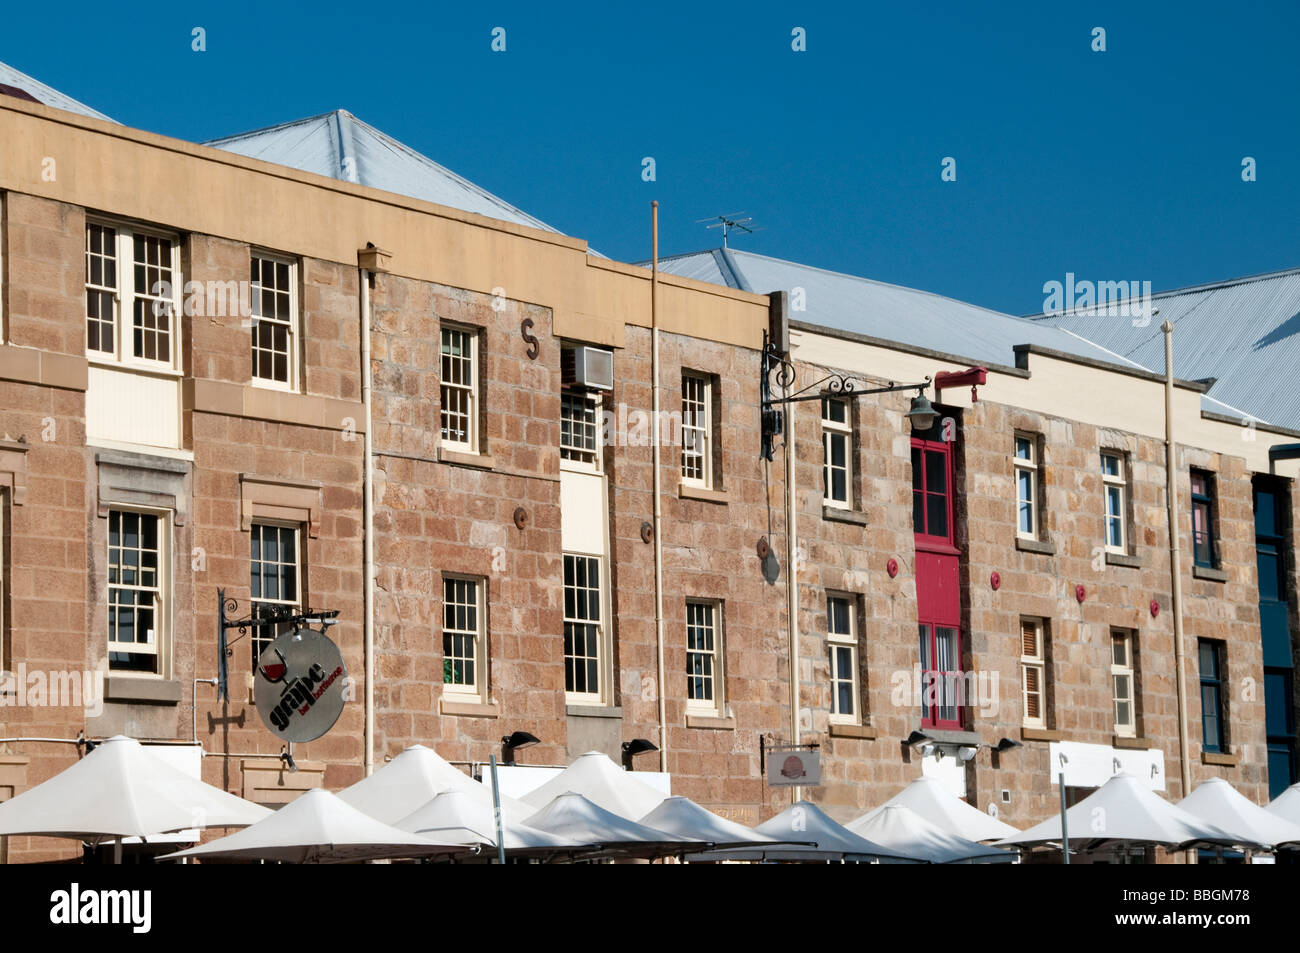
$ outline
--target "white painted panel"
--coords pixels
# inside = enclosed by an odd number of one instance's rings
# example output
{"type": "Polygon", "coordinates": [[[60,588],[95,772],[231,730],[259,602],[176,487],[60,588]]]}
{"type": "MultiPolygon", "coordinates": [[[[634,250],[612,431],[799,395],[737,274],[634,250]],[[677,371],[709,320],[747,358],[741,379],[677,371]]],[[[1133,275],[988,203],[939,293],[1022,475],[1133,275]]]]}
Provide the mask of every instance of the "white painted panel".
{"type": "Polygon", "coordinates": [[[89,440],[102,440],[176,449],[180,447],[180,379],[90,365],[86,398],[86,416],[87,436],[89,440]]]}
{"type": "Polygon", "coordinates": [[[953,757],[947,756],[940,760],[936,760],[934,756],[922,757],[922,774],[939,782],[942,787],[957,797],[965,799],[967,793],[966,784],[966,767],[964,763],[953,757]]]}
{"type": "Polygon", "coordinates": [[[560,475],[561,481],[561,502],[562,546],[565,551],[601,555],[606,554],[606,532],[605,479],[603,475],[562,470],[560,475]]]}
{"type": "Polygon", "coordinates": [[[1056,781],[1059,773],[1064,770],[1066,785],[1070,787],[1099,787],[1117,773],[1132,774],[1141,784],[1154,791],[1166,791],[1163,749],[1158,748],[1146,749],[1124,749],[1107,746],[1074,742],[1051,742],[1049,746],[1050,771],[1052,780],[1056,781]],[[1060,757],[1063,753],[1067,759],[1063,766],[1060,757]]]}

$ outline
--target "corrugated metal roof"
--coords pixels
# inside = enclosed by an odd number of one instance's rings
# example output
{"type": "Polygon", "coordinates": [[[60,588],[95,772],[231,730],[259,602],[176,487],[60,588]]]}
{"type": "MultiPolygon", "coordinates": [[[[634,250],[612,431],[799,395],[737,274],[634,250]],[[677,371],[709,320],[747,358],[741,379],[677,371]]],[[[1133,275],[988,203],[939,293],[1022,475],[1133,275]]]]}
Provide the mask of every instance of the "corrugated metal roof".
{"type": "Polygon", "coordinates": [[[1025,321],[1035,327],[1067,328],[1142,364],[1164,369],[1164,344],[1160,326],[1166,318],[1174,324],[1174,365],[1177,376],[1191,380],[1216,379],[1207,396],[1207,409],[1222,414],[1248,414],[1260,421],[1292,429],[1300,429],[1300,390],[1293,385],[1300,368],[1300,268],[1153,294],[1150,301],[1160,312],[1146,327],[1134,327],[1132,319],[1094,310],[1075,313],[1029,316],[1025,321]]]}
{"type": "Polygon", "coordinates": [[[1151,370],[1142,362],[1122,357],[1093,342],[1065,330],[1038,326],[1019,318],[935,294],[734,249],[718,249],[660,259],[661,271],[724,285],[765,293],[784,289],[791,294],[792,320],[960,356],[974,363],[1015,365],[1014,345],[1030,344],[1136,369],[1151,370]]]}
{"type": "Polygon", "coordinates": [[[0,61],[0,85],[9,86],[24,91],[41,104],[93,118],[114,122],[115,120],[13,68],[0,61]]]}
{"type": "Polygon", "coordinates": [[[558,233],[558,230],[492,194],[352,115],[344,109],[228,137],[210,140],[206,145],[348,182],[360,184],[513,223],[558,233]]]}

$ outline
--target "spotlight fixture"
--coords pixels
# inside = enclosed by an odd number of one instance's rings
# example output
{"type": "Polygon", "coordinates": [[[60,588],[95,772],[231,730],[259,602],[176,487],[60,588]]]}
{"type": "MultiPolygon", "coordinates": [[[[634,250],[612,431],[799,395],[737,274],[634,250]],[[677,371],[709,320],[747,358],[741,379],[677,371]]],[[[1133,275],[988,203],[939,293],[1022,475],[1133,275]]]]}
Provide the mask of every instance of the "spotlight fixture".
{"type": "Polygon", "coordinates": [[[1003,737],[993,748],[999,754],[1012,749],[1023,747],[1023,743],[1007,737],[1003,737]]]}
{"type": "Polygon", "coordinates": [[[917,747],[934,741],[930,736],[919,730],[913,730],[903,743],[910,747],[917,747]]]}
{"type": "Polygon", "coordinates": [[[643,738],[622,742],[622,760],[625,770],[634,771],[633,758],[637,755],[652,751],[658,751],[658,747],[648,740],[643,738]]]}
{"type": "Polygon", "coordinates": [[[299,770],[287,746],[283,746],[280,755],[280,760],[290,773],[295,773],[299,770]]]}
{"type": "Polygon", "coordinates": [[[514,750],[530,747],[540,743],[540,739],[527,731],[516,731],[502,737],[501,742],[503,750],[503,763],[508,764],[514,764],[514,750]]]}

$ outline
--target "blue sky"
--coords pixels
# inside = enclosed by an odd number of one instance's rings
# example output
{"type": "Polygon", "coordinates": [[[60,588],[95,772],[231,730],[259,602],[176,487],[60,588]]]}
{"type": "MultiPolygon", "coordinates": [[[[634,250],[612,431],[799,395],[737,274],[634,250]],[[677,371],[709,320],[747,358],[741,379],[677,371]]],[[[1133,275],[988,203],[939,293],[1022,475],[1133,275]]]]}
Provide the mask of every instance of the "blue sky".
{"type": "Polygon", "coordinates": [[[0,59],[130,125],[189,140],[213,138],[342,107],[549,223],[620,260],[649,256],[649,200],[661,202],[661,255],[696,250],[719,242],[697,219],[744,210],[764,229],[732,240],[734,247],[925,289],[1017,314],[1041,308],[1043,283],[1052,279],[1149,280],[1157,290],[1300,265],[1300,143],[1296,43],[1300,33],[1300,3],[1040,3],[822,4],[818,3],[446,4],[400,0],[369,4],[141,3],[9,6],[0,38],[0,59]],[[206,29],[206,53],[190,50],[194,26],[206,29]],[[957,181],[941,182],[941,161],[956,158],[957,181]],[[1242,158],[1257,161],[1257,182],[1242,182],[1242,158]],[[491,51],[492,29],[506,29],[506,52],[491,51]],[[1106,29],[1106,52],[1091,50],[1093,27],[1106,29]],[[806,52],[790,49],[794,27],[806,29],[806,52]],[[641,180],[645,156],[656,159],[656,182],[641,180]]]}

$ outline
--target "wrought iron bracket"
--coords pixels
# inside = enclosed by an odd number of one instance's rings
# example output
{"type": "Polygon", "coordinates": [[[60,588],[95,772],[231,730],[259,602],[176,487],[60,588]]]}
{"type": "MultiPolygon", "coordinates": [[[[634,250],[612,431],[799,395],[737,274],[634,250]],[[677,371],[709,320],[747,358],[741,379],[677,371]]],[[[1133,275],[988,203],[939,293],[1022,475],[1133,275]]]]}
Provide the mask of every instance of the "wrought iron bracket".
{"type": "Polygon", "coordinates": [[[339,610],[299,610],[292,606],[273,604],[261,604],[245,618],[235,619],[228,617],[238,611],[239,601],[227,597],[224,588],[218,588],[218,700],[230,700],[228,685],[228,659],[234,654],[230,646],[246,636],[251,628],[262,625],[293,624],[297,627],[310,627],[313,623],[327,627],[339,616],[339,610]],[[227,631],[237,629],[240,635],[232,641],[227,641],[227,631]]]}

